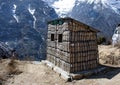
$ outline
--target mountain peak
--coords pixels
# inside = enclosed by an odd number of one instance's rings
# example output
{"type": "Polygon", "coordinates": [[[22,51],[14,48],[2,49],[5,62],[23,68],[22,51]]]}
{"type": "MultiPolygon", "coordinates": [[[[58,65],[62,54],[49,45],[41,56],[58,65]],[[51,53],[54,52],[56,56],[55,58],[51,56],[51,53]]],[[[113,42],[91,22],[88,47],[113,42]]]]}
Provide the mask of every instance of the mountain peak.
{"type": "Polygon", "coordinates": [[[50,6],[54,8],[56,12],[59,16],[60,17],[66,17],[68,13],[72,11],[72,10],[75,5],[76,0],[68,0],[70,1],[66,0],[42,0],[46,2],[50,5],[50,6]]]}
{"type": "Polygon", "coordinates": [[[66,0],[57,0],[59,1],[55,1],[52,6],[53,8],[54,6],[55,10],[59,15],[59,16],[64,17],[71,11],[72,11],[72,7],[73,8],[75,4],[75,0],[68,0],[70,1],[66,0]],[[63,5],[63,3],[64,3],[64,4],[63,5]]]}
{"type": "Polygon", "coordinates": [[[94,4],[96,6],[102,8],[100,7],[104,8],[108,8],[111,9],[118,14],[120,14],[119,9],[120,11],[120,0],[68,0],[70,1],[66,0],[43,0],[43,1],[48,3],[51,7],[55,9],[56,13],[61,17],[68,16],[68,15],[72,10],[75,5],[78,5],[82,3],[90,4],[94,4]]]}

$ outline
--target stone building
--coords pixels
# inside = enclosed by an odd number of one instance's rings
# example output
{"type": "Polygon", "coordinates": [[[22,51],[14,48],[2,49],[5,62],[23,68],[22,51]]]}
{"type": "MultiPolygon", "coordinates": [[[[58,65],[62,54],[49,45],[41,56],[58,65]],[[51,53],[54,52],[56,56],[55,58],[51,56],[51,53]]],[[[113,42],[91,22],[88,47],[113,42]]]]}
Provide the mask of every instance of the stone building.
{"type": "Polygon", "coordinates": [[[47,48],[47,60],[53,63],[53,64],[70,73],[83,71],[93,69],[97,67],[98,65],[98,54],[97,37],[97,32],[99,31],[89,26],[71,18],[61,18],[59,19],[53,20],[48,22],[48,31],[47,48]]]}

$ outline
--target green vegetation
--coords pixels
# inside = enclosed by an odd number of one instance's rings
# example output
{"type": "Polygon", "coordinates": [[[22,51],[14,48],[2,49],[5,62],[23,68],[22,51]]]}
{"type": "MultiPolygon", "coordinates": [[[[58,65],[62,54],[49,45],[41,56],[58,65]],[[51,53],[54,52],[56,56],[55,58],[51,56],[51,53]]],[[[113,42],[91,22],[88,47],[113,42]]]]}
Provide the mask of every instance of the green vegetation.
{"type": "Polygon", "coordinates": [[[102,44],[106,42],[106,38],[102,36],[101,36],[97,38],[97,42],[98,44],[102,44]]]}

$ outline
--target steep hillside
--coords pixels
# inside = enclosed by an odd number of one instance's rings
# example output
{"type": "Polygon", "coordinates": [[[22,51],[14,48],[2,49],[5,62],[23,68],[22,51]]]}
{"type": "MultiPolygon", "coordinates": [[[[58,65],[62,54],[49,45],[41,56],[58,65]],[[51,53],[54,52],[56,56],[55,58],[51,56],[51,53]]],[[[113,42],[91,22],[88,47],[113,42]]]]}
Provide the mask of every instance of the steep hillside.
{"type": "Polygon", "coordinates": [[[47,29],[47,21],[51,20],[52,19],[57,18],[57,14],[55,12],[53,8],[49,7],[47,3],[46,3],[41,0],[10,0],[4,1],[6,0],[0,0],[0,41],[3,42],[9,46],[13,48],[22,56],[29,56],[33,57],[36,56],[35,60],[36,59],[44,58],[42,57],[46,55],[42,53],[45,53],[45,44],[47,29]]]}

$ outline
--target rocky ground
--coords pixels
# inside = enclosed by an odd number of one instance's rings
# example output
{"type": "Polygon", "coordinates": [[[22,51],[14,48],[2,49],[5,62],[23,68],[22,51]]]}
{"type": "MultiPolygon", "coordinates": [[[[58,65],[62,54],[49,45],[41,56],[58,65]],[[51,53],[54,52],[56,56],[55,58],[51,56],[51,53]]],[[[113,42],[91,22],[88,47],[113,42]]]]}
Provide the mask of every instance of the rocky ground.
{"type": "MultiPolygon", "coordinates": [[[[67,82],[60,77],[58,73],[56,73],[51,69],[44,64],[40,62],[30,61],[25,61],[13,60],[8,59],[4,60],[0,60],[0,85],[120,85],[120,69],[119,67],[120,65],[111,65],[116,67],[111,68],[99,74],[84,78],[84,79],[79,80],[75,80],[71,82],[67,82]]],[[[114,52],[116,56],[119,56],[119,49],[115,48],[114,48],[111,46],[99,46],[99,55],[103,57],[100,62],[104,64],[107,62],[102,59],[106,59],[104,58],[108,53],[108,55],[112,53],[109,52],[114,52]],[[105,53],[105,56],[104,55],[105,53]]],[[[105,65],[109,65],[111,64],[107,64],[105,65]]]]}

